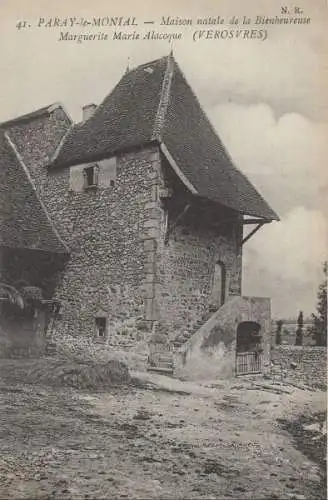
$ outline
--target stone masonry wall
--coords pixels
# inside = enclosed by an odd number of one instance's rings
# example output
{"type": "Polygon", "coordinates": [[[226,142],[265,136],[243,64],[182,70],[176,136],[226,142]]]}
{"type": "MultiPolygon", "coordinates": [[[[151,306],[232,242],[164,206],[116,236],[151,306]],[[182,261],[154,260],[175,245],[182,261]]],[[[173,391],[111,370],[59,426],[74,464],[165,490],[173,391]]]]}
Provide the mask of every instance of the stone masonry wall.
{"type": "Polygon", "coordinates": [[[177,225],[171,233],[167,244],[162,244],[159,253],[158,271],[157,302],[159,320],[164,323],[171,338],[183,333],[187,334],[193,333],[196,327],[205,322],[211,312],[210,308],[211,296],[215,265],[219,261],[224,264],[226,272],[226,301],[230,295],[241,295],[241,247],[239,243],[240,235],[235,233],[234,228],[238,230],[238,226],[233,228],[225,234],[220,234],[219,230],[208,227],[206,217],[200,226],[186,227],[182,222],[177,225]]]}
{"type": "Polygon", "coordinates": [[[47,165],[52,157],[60,141],[71,125],[70,119],[62,108],[57,108],[48,115],[47,114],[24,122],[20,122],[19,125],[10,125],[8,132],[9,136],[15,145],[29,171],[40,196],[42,194],[44,185],[47,183],[47,165]]]}
{"type": "MultiPolygon", "coordinates": [[[[195,225],[194,214],[189,215],[188,228],[183,222],[176,225],[166,244],[165,239],[167,213],[159,194],[163,185],[162,159],[156,146],[148,149],[121,155],[112,161],[100,165],[99,179],[103,178],[102,170],[109,163],[116,166],[114,185],[103,183],[98,188],[84,189],[82,180],[83,168],[74,167],[74,183],[69,169],[49,170],[47,182],[43,190],[43,199],[56,226],[71,250],[71,255],[62,275],[61,285],[55,295],[63,305],[60,317],[53,322],[52,331],[57,335],[96,336],[96,316],[108,317],[108,341],[111,345],[132,346],[146,340],[155,322],[164,327],[173,338],[183,330],[193,331],[208,311],[215,263],[219,260],[226,265],[226,297],[241,294],[241,261],[240,228],[237,218],[222,232],[216,227],[207,226],[207,211],[195,225]]],[[[218,217],[217,209],[214,209],[214,219],[218,217]]]]}
{"type": "Polygon", "coordinates": [[[66,335],[95,337],[95,316],[107,317],[108,326],[108,342],[114,345],[131,346],[146,339],[155,321],[163,324],[173,336],[184,330],[192,331],[207,313],[215,263],[219,260],[225,264],[227,272],[227,296],[241,293],[241,247],[234,231],[223,234],[204,225],[186,230],[183,222],[178,224],[170,236],[168,244],[164,244],[167,214],[158,194],[163,185],[163,161],[156,147],[119,156],[115,161],[105,160],[107,172],[100,167],[99,178],[102,184],[99,189],[84,189],[82,177],[85,166],[53,170],[46,167],[60,140],[70,125],[70,120],[60,107],[47,116],[36,119],[19,128],[12,125],[9,132],[30,171],[40,195],[58,231],[71,250],[70,258],[58,279],[61,284],[57,289],[55,295],[62,303],[60,314],[52,324],[52,333],[62,336],[66,335]]]}
{"type": "Polygon", "coordinates": [[[270,322],[271,310],[270,299],[261,297],[240,297],[236,296],[231,298],[203,325],[199,329],[175,354],[176,374],[190,380],[199,380],[203,379],[212,380],[218,378],[230,378],[236,375],[236,357],[237,335],[238,326],[243,322],[253,321],[259,324],[260,328],[262,353],[262,372],[267,374],[270,370],[270,322]]]}
{"type": "Polygon", "coordinates": [[[106,340],[109,344],[131,346],[146,338],[153,322],[154,282],[154,274],[153,270],[160,222],[160,212],[157,201],[157,176],[159,157],[157,150],[154,148],[127,154],[117,157],[116,181],[114,186],[103,188],[87,189],[77,192],[69,189],[69,169],[50,170],[43,194],[43,199],[54,222],[72,252],[62,275],[61,283],[56,292],[56,296],[63,305],[59,315],[52,324],[52,333],[56,336],[72,335],[94,337],[96,333],[95,316],[107,317],[108,328],[106,340]]]}
{"type": "Polygon", "coordinates": [[[279,379],[289,381],[296,384],[304,384],[312,386],[323,387],[327,387],[327,351],[326,347],[305,346],[275,346],[272,350],[271,356],[272,362],[272,375],[279,379]]]}

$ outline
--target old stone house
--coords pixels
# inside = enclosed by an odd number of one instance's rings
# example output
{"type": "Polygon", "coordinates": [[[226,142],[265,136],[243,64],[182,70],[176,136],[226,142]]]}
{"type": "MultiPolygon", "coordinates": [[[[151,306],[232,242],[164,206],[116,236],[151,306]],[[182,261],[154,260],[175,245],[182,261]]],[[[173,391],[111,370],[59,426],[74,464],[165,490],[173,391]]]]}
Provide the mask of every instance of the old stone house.
{"type": "MultiPolygon", "coordinates": [[[[17,229],[19,235],[14,242],[7,236],[0,240],[5,256],[23,255],[21,263],[34,273],[27,275],[31,285],[38,284],[46,289],[48,299],[56,300],[60,307],[52,318],[48,333],[57,339],[89,337],[102,342],[105,349],[114,349],[118,346],[130,349],[141,343],[147,344],[159,332],[180,352],[181,367],[196,366],[201,357],[212,356],[216,373],[232,374],[235,370],[236,351],[250,352],[253,340],[261,338],[264,356],[268,362],[270,329],[270,299],[241,297],[242,246],[245,240],[264,224],[279,218],[244,175],[237,169],[206,116],[173,56],[169,55],[127,71],[112,91],[99,106],[89,105],[84,108],[82,122],[73,124],[61,105],[53,105],[1,125],[2,140],[0,161],[1,187],[8,197],[7,213],[1,214],[1,227],[19,222],[17,229]],[[27,190],[33,194],[33,203],[39,212],[30,216],[28,210],[11,211],[12,203],[24,204],[27,190]],[[255,227],[249,236],[243,238],[243,227],[255,227]],[[24,178],[17,189],[16,174],[24,178]],[[35,235],[25,242],[23,235],[35,235]]],[[[1,267],[10,275],[6,259],[1,267]]]]}
{"type": "Polygon", "coordinates": [[[42,291],[42,301],[38,300],[37,307],[26,307],[21,311],[4,301],[0,291],[0,355],[36,354],[44,351],[44,336],[47,323],[49,308],[57,284],[56,280],[69,254],[69,250],[52,222],[40,195],[41,191],[42,175],[38,173],[44,169],[45,151],[51,151],[62,135],[53,128],[51,121],[56,121],[56,115],[61,112],[56,108],[52,110],[47,108],[22,118],[8,122],[0,128],[0,281],[16,288],[37,287],[42,291]],[[46,136],[47,130],[51,132],[48,142],[46,136]],[[44,136],[41,142],[40,132],[44,136]]]}

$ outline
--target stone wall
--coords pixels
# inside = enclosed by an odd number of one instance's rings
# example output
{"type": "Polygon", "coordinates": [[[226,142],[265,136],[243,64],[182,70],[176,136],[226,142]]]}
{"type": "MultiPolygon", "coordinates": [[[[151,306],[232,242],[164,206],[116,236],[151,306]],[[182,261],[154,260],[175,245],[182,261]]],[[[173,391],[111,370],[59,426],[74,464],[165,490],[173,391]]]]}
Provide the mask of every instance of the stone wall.
{"type": "MultiPolygon", "coordinates": [[[[228,295],[240,294],[241,284],[241,224],[235,213],[231,215],[235,218],[222,231],[216,224],[218,209],[212,206],[212,219],[207,210],[201,215],[197,206],[183,222],[177,223],[166,243],[166,237],[168,209],[161,197],[162,189],[168,187],[163,172],[163,160],[156,146],[147,149],[126,153],[98,164],[99,187],[85,189],[83,182],[83,171],[85,165],[61,169],[49,169],[47,181],[43,189],[43,200],[55,224],[71,251],[70,258],[62,275],[61,286],[57,288],[56,296],[63,304],[60,315],[52,326],[53,335],[85,335],[91,337],[96,336],[95,317],[100,316],[107,317],[108,329],[104,342],[113,346],[132,346],[149,338],[154,323],[164,327],[173,337],[183,330],[192,331],[208,310],[215,263],[219,260],[225,263],[227,273],[226,286],[228,295]],[[111,167],[109,178],[107,171],[111,167]]],[[[170,225],[174,224],[177,214],[170,213],[170,225]]],[[[182,201],[179,192],[172,196],[181,205],[182,201]]]]}
{"type": "Polygon", "coordinates": [[[8,135],[14,143],[17,149],[29,171],[34,182],[39,195],[42,195],[44,186],[47,182],[47,170],[46,166],[50,161],[57,148],[60,141],[70,127],[71,123],[70,119],[61,107],[57,107],[51,113],[47,113],[26,121],[20,121],[18,125],[13,124],[9,126],[8,135]]]}
{"type": "Polygon", "coordinates": [[[225,299],[241,294],[241,251],[242,223],[237,213],[223,207],[193,198],[161,155],[157,145],[99,161],[97,171],[99,186],[86,186],[83,177],[84,165],[58,169],[46,167],[70,125],[70,120],[62,108],[54,108],[51,112],[20,125],[10,127],[9,133],[30,172],[39,193],[57,230],[70,249],[70,256],[63,269],[58,265],[49,267],[49,298],[56,285],[55,296],[62,304],[61,310],[51,324],[51,334],[57,338],[86,337],[97,340],[97,318],[106,319],[106,332],[101,341],[107,345],[129,347],[147,341],[154,325],[163,326],[171,338],[186,331],[191,335],[209,313],[215,265],[222,262],[226,271],[225,299]],[[174,207],[162,199],[161,193],[170,190],[174,207]],[[184,204],[192,201],[189,212],[179,220],[184,204]],[[56,275],[52,280],[51,271],[56,275]]]}
{"type": "Polygon", "coordinates": [[[285,380],[297,384],[304,384],[312,386],[323,387],[327,387],[327,351],[326,347],[305,346],[275,346],[272,350],[271,359],[272,357],[272,375],[279,380],[285,380]]]}
{"type": "Polygon", "coordinates": [[[49,170],[47,181],[43,191],[43,199],[55,224],[71,251],[70,258],[62,275],[61,283],[56,292],[56,296],[62,303],[60,315],[52,324],[52,335],[59,336],[70,335],[96,337],[96,317],[101,316],[107,319],[107,332],[103,341],[112,345],[132,346],[137,342],[146,339],[153,322],[154,281],[155,275],[153,270],[161,215],[157,200],[157,176],[159,160],[159,152],[154,148],[121,155],[116,158],[116,185],[76,190],[70,189],[70,173],[68,168],[57,170],[49,170]]]}
{"type": "Polygon", "coordinates": [[[270,299],[254,297],[233,297],[228,300],[191,338],[188,342],[179,349],[175,356],[176,360],[176,371],[177,375],[190,380],[194,380],[222,378],[230,378],[236,375],[236,347],[237,329],[239,324],[246,321],[251,321],[259,324],[262,337],[261,346],[263,350],[262,357],[262,371],[267,374],[270,370],[270,350],[271,336],[270,299]]]}
{"type": "Polygon", "coordinates": [[[241,225],[236,217],[226,231],[218,226],[212,225],[210,209],[201,216],[197,215],[198,206],[189,212],[178,223],[170,233],[167,244],[162,244],[159,250],[158,269],[157,302],[160,321],[165,325],[170,337],[175,337],[181,334],[192,334],[202,321],[205,322],[212,311],[219,309],[219,303],[213,310],[212,297],[212,293],[215,265],[219,262],[223,264],[225,272],[225,298],[241,294],[241,262],[242,258],[241,241],[241,225]]]}
{"type": "Polygon", "coordinates": [[[124,362],[131,370],[146,371],[147,367],[148,347],[148,342],[138,342],[133,346],[115,345],[115,347],[108,342],[97,341],[91,337],[81,336],[64,335],[59,338],[49,338],[46,347],[46,352],[48,356],[60,355],[75,360],[103,362],[107,362],[114,359],[124,362]]]}

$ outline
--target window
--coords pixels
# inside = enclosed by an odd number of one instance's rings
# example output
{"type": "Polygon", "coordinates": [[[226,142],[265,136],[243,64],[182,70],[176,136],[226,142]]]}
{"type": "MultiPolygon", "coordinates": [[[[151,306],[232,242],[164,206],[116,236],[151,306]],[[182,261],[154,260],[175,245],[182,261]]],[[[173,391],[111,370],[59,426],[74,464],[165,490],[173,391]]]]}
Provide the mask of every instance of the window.
{"type": "Polygon", "coordinates": [[[213,280],[212,289],[212,303],[213,307],[217,309],[223,305],[225,301],[226,287],[226,271],[225,267],[223,263],[219,261],[215,264],[213,280]]]}
{"type": "Polygon", "coordinates": [[[102,338],[106,337],[107,331],[107,318],[105,317],[96,317],[96,326],[97,336],[102,338]]]}
{"type": "Polygon", "coordinates": [[[97,165],[93,165],[85,168],[83,173],[84,177],[84,186],[85,188],[97,186],[98,182],[98,169],[97,165]]]}

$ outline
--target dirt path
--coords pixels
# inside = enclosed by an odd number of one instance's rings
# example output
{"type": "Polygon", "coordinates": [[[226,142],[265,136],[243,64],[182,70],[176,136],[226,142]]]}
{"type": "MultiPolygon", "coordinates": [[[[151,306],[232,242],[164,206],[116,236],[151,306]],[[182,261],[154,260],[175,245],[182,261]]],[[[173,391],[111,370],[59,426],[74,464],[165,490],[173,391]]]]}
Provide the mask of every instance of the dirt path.
{"type": "Polygon", "coordinates": [[[254,386],[252,382],[230,382],[201,385],[184,383],[164,377],[144,375],[140,387],[115,390],[105,394],[90,394],[66,389],[62,390],[17,384],[10,386],[0,383],[0,435],[2,455],[0,461],[0,498],[73,498],[184,499],[188,498],[225,499],[316,499],[325,498],[320,468],[296,448],[294,438],[278,423],[276,419],[292,419],[301,414],[311,415],[325,409],[324,393],[285,388],[289,393],[278,394],[254,386]]]}

